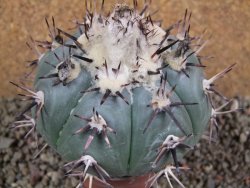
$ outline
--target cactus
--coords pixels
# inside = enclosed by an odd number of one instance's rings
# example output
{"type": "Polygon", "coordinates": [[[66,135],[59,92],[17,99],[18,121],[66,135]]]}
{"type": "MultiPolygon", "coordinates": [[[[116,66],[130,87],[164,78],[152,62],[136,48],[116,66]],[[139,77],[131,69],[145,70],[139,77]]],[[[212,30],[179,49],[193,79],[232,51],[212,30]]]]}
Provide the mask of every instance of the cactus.
{"type": "MultiPolygon", "coordinates": [[[[179,166],[179,162],[184,154],[195,146],[205,131],[210,120],[217,126],[216,117],[222,108],[230,102],[215,89],[213,83],[232,69],[234,64],[210,79],[205,79],[203,74],[205,66],[201,63],[202,56],[198,55],[206,43],[203,36],[197,37],[191,37],[189,33],[191,13],[185,12],[184,19],[164,30],[153,21],[147,9],[150,3],[146,2],[142,11],[136,6],[138,2],[134,1],[134,8],[124,4],[117,4],[110,15],[104,16],[103,3],[99,14],[88,9],[84,21],[76,21],[77,30],[73,35],[56,27],[54,19],[52,17],[52,25],[46,17],[46,21],[52,41],[36,41],[31,38],[30,48],[38,55],[38,59],[31,62],[30,66],[37,67],[34,82],[34,90],[28,89],[22,85],[11,83],[28,93],[20,95],[32,101],[20,115],[15,123],[15,128],[23,127],[19,124],[25,123],[38,131],[52,148],[61,155],[63,159],[70,162],[64,166],[68,168],[67,175],[76,174],[83,178],[92,175],[107,185],[106,179],[139,176],[153,172],[157,174],[150,179],[150,185],[153,185],[162,174],[166,174],[168,180],[170,184],[168,173],[183,187],[183,186],[170,170],[180,170],[186,168],[179,166]],[[216,111],[211,101],[211,94],[219,94],[226,103],[216,111]],[[82,173],[76,170],[81,166],[85,167],[82,173]],[[49,49],[42,54],[41,48],[49,49]]],[[[214,128],[210,127],[210,139],[214,128]]]]}

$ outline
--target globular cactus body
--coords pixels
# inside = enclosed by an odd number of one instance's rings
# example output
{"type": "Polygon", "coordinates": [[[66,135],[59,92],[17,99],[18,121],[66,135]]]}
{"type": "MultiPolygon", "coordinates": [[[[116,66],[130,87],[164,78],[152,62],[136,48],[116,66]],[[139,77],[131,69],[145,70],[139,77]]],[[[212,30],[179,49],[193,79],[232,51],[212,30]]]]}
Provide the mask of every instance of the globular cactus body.
{"type": "MultiPolygon", "coordinates": [[[[60,153],[67,160],[75,160],[86,154],[93,156],[98,162],[112,177],[137,176],[150,172],[152,168],[152,164],[157,156],[157,149],[164,141],[168,135],[183,136],[193,135],[185,142],[191,146],[194,146],[202,134],[209,120],[211,113],[211,108],[202,87],[203,75],[203,69],[195,67],[186,68],[189,77],[178,70],[173,70],[171,66],[162,68],[163,66],[168,64],[168,58],[173,51],[180,46],[181,42],[178,42],[160,54],[153,54],[168,45],[179,39],[173,39],[162,42],[166,34],[164,30],[147,20],[136,11],[125,5],[118,5],[110,16],[106,18],[101,15],[96,14],[87,22],[89,29],[77,37],[77,42],[83,50],[71,50],[70,55],[68,47],[60,47],[47,53],[41,58],[38,69],[37,77],[45,77],[55,71],[59,74],[62,69],[58,69],[58,63],[68,61],[81,66],[81,71],[71,80],[67,74],[61,81],[66,84],[53,85],[54,79],[37,79],[35,84],[36,90],[44,91],[45,97],[44,111],[39,118],[37,128],[54,149],[60,153]],[[108,132],[104,133],[100,130],[95,131],[96,126],[92,126],[87,130],[74,134],[80,129],[88,126],[88,120],[82,120],[74,115],[82,116],[89,119],[94,116],[93,107],[104,120],[106,125],[114,130],[116,134],[108,132]],[[49,62],[57,67],[56,69],[43,62],[49,62]],[[84,61],[80,57],[89,58],[90,62],[84,61]],[[104,141],[105,137],[109,140],[110,146],[104,141]],[[55,54],[60,58],[61,62],[57,60],[55,54]],[[91,139],[91,144],[85,145],[91,139]],[[89,138],[91,134],[95,138],[89,138]],[[186,103],[198,103],[196,104],[185,104],[186,103]],[[176,89],[172,89],[176,84],[176,89]]],[[[199,59],[193,54],[185,60],[193,64],[200,64],[199,59]]],[[[189,50],[172,59],[172,64],[176,63],[175,59],[186,57],[193,51],[189,50]]],[[[156,170],[172,156],[167,154],[157,165],[156,170]]],[[[65,72],[72,75],[76,67],[65,68],[65,72]]],[[[181,148],[176,150],[178,158],[183,155],[185,149],[181,148]]]]}
{"type": "MultiPolygon", "coordinates": [[[[139,176],[153,172],[165,173],[161,170],[164,164],[173,163],[178,171],[180,168],[178,162],[188,149],[193,148],[204,133],[213,111],[209,94],[215,92],[213,88],[213,82],[231,70],[232,66],[209,80],[204,79],[203,66],[198,56],[199,52],[206,44],[201,37],[190,37],[189,33],[191,13],[188,17],[187,10],[183,20],[165,30],[157,25],[146,12],[147,3],[142,12],[120,3],[108,17],[88,11],[83,23],[76,22],[79,30],[74,36],[59,29],[51,28],[46,18],[52,39],[52,43],[36,42],[41,46],[50,49],[35,61],[38,65],[35,82],[35,92],[28,90],[22,89],[33,94],[34,102],[21,114],[25,114],[27,110],[37,105],[34,116],[37,120],[36,128],[52,148],[73,165],[71,172],[80,165],[85,165],[84,175],[89,168],[95,171],[87,171],[100,177],[116,178],[132,176],[139,176]],[[170,30],[178,28],[177,36],[170,35],[170,30]],[[196,39],[195,48],[190,48],[196,39]],[[68,37],[66,43],[62,35],[68,37]]],[[[171,174],[172,165],[165,171],[171,174]]]]}

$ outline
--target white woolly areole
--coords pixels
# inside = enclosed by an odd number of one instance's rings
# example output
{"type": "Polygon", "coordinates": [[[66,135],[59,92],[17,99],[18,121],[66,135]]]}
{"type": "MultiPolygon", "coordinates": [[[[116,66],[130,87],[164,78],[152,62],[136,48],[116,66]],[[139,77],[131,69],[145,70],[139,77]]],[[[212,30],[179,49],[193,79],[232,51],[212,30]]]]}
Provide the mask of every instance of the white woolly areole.
{"type": "Polygon", "coordinates": [[[203,79],[203,89],[207,94],[210,89],[211,87],[211,81],[206,79],[203,79]]]}
{"type": "Polygon", "coordinates": [[[79,161],[83,161],[85,165],[93,166],[93,165],[97,164],[96,160],[91,156],[89,155],[85,155],[81,157],[79,161]]]}
{"type": "MultiPolygon", "coordinates": [[[[125,65],[123,66],[122,66],[120,71],[117,74],[113,72],[110,68],[106,70],[102,70],[97,72],[97,73],[99,80],[96,84],[97,84],[97,87],[100,87],[102,93],[103,91],[103,93],[108,89],[110,89],[113,94],[118,91],[121,91],[123,87],[123,85],[127,84],[129,79],[130,74],[129,73],[129,68],[125,65]]],[[[103,69],[105,69],[104,67],[103,69]]]]}
{"type": "Polygon", "coordinates": [[[95,128],[99,131],[97,132],[100,133],[103,131],[105,125],[106,126],[107,124],[103,117],[100,115],[96,116],[98,115],[95,115],[91,117],[91,122],[89,122],[89,124],[91,127],[91,129],[95,128]]]}
{"type": "Polygon", "coordinates": [[[173,53],[169,53],[171,52],[167,53],[164,56],[165,59],[169,66],[174,70],[178,71],[185,70],[186,68],[186,63],[187,63],[185,55],[183,58],[182,56],[178,57],[174,57],[173,53]]]}
{"type": "Polygon", "coordinates": [[[35,102],[38,104],[44,104],[44,92],[43,91],[40,91],[36,92],[35,98],[35,102]]]}
{"type": "Polygon", "coordinates": [[[72,59],[70,60],[73,65],[74,65],[74,69],[71,69],[69,76],[67,79],[70,80],[68,82],[73,80],[77,78],[79,75],[81,71],[81,67],[78,61],[77,62],[74,58],[70,58],[72,59]]]}
{"type": "Polygon", "coordinates": [[[171,103],[170,99],[169,98],[165,98],[157,96],[153,97],[153,98],[151,102],[151,105],[154,110],[159,109],[163,109],[164,107],[168,107],[171,103]]]}
{"type": "MultiPolygon", "coordinates": [[[[96,14],[93,17],[91,22],[86,16],[87,22],[90,26],[86,33],[85,33],[78,38],[78,41],[83,47],[87,54],[83,54],[94,61],[88,67],[88,69],[91,73],[93,77],[97,76],[95,83],[103,93],[108,89],[114,93],[123,89],[122,85],[138,81],[144,86],[151,88],[155,87],[155,83],[158,77],[155,75],[149,75],[148,72],[157,72],[161,65],[162,60],[157,57],[159,56],[152,57],[159,47],[158,45],[164,37],[165,33],[161,28],[149,22],[136,11],[125,5],[117,5],[109,17],[105,18],[100,15],[96,14]],[[112,73],[112,69],[116,69],[121,61],[122,65],[118,74],[116,75],[112,73]],[[109,75],[108,77],[102,67],[106,60],[107,63],[109,75]],[[96,69],[97,66],[100,69],[96,69]]],[[[131,88],[138,87],[138,84],[129,86],[131,88]]]]}
{"type": "Polygon", "coordinates": [[[181,138],[174,135],[168,135],[164,141],[163,144],[165,146],[167,146],[167,148],[172,149],[176,148],[184,139],[183,137],[181,138]]]}

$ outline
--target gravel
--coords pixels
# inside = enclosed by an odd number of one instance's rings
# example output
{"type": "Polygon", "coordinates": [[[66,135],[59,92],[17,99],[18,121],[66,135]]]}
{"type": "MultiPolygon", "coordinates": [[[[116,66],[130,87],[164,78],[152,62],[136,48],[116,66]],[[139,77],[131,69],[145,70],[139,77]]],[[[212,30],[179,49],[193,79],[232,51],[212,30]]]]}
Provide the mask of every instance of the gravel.
{"type": "MultiPolygon", "coordinates": [[[[202,139],[195,149],[189,152],[181,163],[185,166],[187,166],[191,169],[185,172],[181,172],[180,177],[181,181],[189,188],[245,188],[250,187],[250,98],[239,98],[239,102],[243,109],[241,112],[224,115],[218,118],[219,126],[219,133],[216,142],[210,144],[206,139],[202,139]]],[[[65,171],[63,168],[64,162],[53,150],[48,147],[35,159],[33,159],[34,155],[45,145],[44,141],[39,137],[29,136],[26,140],[24,137],[27,130],[23,128],[12,130],[9,128],[15,117],[24,105],[23,103],[14,98],[1,98],[0,103],[0,188],[56,188],[60,187],[73,188],[78,184],[78,180],[74,178],[68,178],[64,176],[65,171]]],[[[162,187],[168,187],[165,179],[159,180],[162,187]]],[[[178,187],[173,180],[172,181],[174,187],[178,187]]]]}

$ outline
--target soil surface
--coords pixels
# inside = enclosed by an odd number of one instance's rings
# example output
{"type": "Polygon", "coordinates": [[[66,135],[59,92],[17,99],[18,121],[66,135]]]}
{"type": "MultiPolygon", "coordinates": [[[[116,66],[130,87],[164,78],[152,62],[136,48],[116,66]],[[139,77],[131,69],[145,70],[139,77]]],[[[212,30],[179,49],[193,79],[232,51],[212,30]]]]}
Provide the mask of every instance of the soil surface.
{"type": "MultiPolygon", "coordinates": [[[[181,171],[180,178],[186,187],[191,188],[246,188],[250,187],[250,173],[249,169],[250,159],[250,98],[242,98],[238,100],[240,105],[244,109],[240,112],[224,115],[218,118],[219,126],[219,133],[215,143],[210,143],[205,139],[201,140],[195,149],[189,152],[181,163],[183,166],[187,166],[191,169],[187,171],[181,171]]],[[[23,103],[16,99],[10,99],[2,98],[0,101],[0,185],[1,188],[62,188],[72,188],[77,186],[79,179],[64,177],[65,170],[63,166],[65,162],[52,150],[49,147],[42,151],[40,155],[35,159],[32,158],[45,144],[40,137],[37,139],[34,135],[30,135],[27,139],[23,138],[29,129],[23,128],[12,130],[10,128],[11,124],[18,113],[24,107],[23,103]]],[[[162,188],[169,188],[166,181],[163,177],[159,182],[162,188]]],[[[178,187],[175,183],[171,178],[174,187],[178,187]]]]}
{"type": "MultiPolygon", "coordinates": [[[[193,12],[191,29],[192,35],[200,35],[205,28],[208,32],[207,39],[211,33],[212,35],[210,42],[201,54],[215,57],[213,60],[203,62],[208,66],[206,70],[208,77],[209,77],[228,66],[236,62],[239,63],[234,71],[224,78],[219,87],[228,95],[233,96],[235,95],[250,96],[250,77],[249,73],[250,67],[250,21],[250,0],[225,0],[221,1],[215,0],[203,1],[191,0],[157,0],[153,1],[152,10],[159,10],[159,12],[153,16],[155,20],[163,20],[163,24],[164,28],[175,23],[183,17],[186,8],[193,12]]],[[[23,0],[19,1],[15,0],[0,0],[0,42],[0,78],[1,82],[0,89],[0,96],[14,96],[15,91],[15,87],[10,86],[9,80],[19,81],[22,74],[27,71],[25,61],[34,59],[35,57],[31,51],[26,47],[26,41],[29,41],[29,36],[32,35],[34,39],[39,40],[49,39],[44,18],[54,16],[58,27],[67,30],[73,27],[71,20],[75,18],[81,19],[84,14],[84,0],[23,0]]],[[[106,0],[106,11],[118,0],[106,0]]],[[[131,4],[132,0],[124,0],[131,4]]],[[[144,0],[137,0],[141,2],[144,0]]]]}

